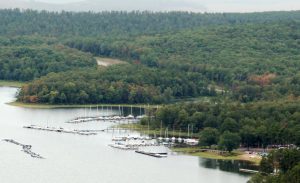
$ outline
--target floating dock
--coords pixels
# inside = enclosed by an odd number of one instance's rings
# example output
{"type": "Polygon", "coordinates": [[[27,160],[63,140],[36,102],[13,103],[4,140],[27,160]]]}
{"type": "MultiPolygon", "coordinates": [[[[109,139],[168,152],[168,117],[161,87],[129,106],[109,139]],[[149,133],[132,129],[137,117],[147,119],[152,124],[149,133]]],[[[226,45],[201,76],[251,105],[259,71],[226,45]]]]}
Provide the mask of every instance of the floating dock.
{"type": "Polygon", "coordinates": [[[149,147],[142,147],[135,151],[137,153],[146,155],[159,158],[167,157],[168,153],[168,148],[167,148],[164,146],[151,146],[149,147]]]}
{"type": "Polygon", "coordinates": [[[239,171],[245,173],[251,173],[252,174],[259,173],[259,171],[255,170],[248,169],[244,169],[240,168],[239,171]]]}
{"type": "Polygon", "coordinates": [[[167,157],[167,154],[153,153],[146,152],[142,151],[138,151],[138,150],[134,152],[138,153],[150,156],[154,157],[159,158],[167,157]]]}
{"type": "Polygon", "coordinates": [[[62,133],[68,133],[80,135],[87,135],[85,136],[93,135],[97,135],[97,133],[88,131],[86,130],[87,131],[73,130],[68,130],[63,128],[47,127],[42,127],[34,125],[29,125],[31,126],[25,126],[22,128],[33,129],[37,130],[48,131],[62,133]]]}
{"type": "Polygon", "coordinates": [[[22,151],[25,152],[25,153],[30,155],[31,157],[41,159],[45,159],[40,155],[31,151],[31,147],[33,146],[29,145],[26,145],[18,142],[12,139],[4,139],[2,140],[16,145],[17,145],[22,147],[22,151]]]}

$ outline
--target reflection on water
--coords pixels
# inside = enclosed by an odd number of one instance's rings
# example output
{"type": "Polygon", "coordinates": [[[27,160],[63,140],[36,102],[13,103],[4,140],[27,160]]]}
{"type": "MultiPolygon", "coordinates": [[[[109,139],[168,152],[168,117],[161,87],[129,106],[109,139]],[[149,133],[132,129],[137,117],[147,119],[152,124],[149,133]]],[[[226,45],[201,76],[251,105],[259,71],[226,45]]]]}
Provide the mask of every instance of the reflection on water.
{"type": "Polygon", "coordinates": [[[241,174],[245,174],[239,171],[240,168],[245,169],[258,170],[258,167],[251,163],[246,161],[228,160],[221,160],[209,159],[199,158],[199,165],[202,167],[213,169],[217,169],[228,172],[233,172],[241,174]]]}

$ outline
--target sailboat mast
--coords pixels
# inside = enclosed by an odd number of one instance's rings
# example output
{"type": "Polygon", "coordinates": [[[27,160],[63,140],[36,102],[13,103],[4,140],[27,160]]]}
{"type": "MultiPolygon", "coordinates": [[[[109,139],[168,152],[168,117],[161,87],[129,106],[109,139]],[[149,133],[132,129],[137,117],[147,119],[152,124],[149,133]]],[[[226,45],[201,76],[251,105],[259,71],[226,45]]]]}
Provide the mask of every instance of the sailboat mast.
{"type": "Polygon", "coordinates": [[[189,137],[189,127],[190,127],[188,123],[188,139],[189,137]]]}
{"type": "Polygon", "coordinates": [[[91,106],[90,104],[89,116],[93,116],[91,115],[92,111],[91,113],[92,109],[91,111],[91,106]]]}
{"type": "Polygon", "coordinates": [[[161,119],[160,132],[160,138],[162,135],[162,121],[161,119]]]}
{"type": "Polygon", "coordinates": [[[142,112],[141,107],[140,105],[140,116],[142,116],[142,112]]]}

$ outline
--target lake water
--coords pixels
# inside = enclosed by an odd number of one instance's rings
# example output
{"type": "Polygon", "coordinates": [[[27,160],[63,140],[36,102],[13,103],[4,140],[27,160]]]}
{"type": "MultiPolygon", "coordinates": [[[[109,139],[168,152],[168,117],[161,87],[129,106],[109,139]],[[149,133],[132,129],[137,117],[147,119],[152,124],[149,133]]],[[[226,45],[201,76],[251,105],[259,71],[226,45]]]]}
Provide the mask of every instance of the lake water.
{"type": "MultiPolygon", "coordinates": [[[[133,183],[169,183],[180,183],[184,182],[195,183],[203,182],[204,183],[240,183],[247,182],[249,176],[236,173],[236,163],[204,159],[192,156],[180,155],[173,153],[166,158],[160,159],[135,153],[132,151],[124,151],[112,148],[107,145],[111,142],[112,133],[102,132],[95,136],[82,136],[76,135],[32,130],[22,128],[23,125],[28,125],[32,124],[45,126],[47,125],[57,127],[59,126],[72,129],[103,129],[109,127],[112,123],[106,123],[96,122],[80,124],[70,124],[64,123],[68,120],[86,113],[86,109],[30,109],[11,106],[4,103],[14,101],[17,89],[6,87],[0,87],[0,140],[8,138],[13,139],[24,144],[32,145],[32,151],[40,154],[46,159],[35,159],[21,151],[21,147],[2,141],[0,141],[0,183],[95,183],[99,182],[108,183],[120,183],[124,182],[133,183]]],[[[104,110],[101,114],[107,114],[118,113],[118,111],[104,110]]],[[[91,112],[96,113],[96,109],[91,112]]]]}

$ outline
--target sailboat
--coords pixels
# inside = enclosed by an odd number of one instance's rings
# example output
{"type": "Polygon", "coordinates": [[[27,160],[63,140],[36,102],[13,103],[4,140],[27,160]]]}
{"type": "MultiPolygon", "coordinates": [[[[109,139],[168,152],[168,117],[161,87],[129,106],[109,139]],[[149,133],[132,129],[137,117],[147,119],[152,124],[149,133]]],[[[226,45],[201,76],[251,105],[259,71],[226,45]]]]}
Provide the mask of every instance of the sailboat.
{"type": "Polygon", "coordinates": [[[179,142],[177,143],[182,143],[183,140],[180,136],[181,132],[181,128],[180,130],[179,133],[178,137],[179,136],[177,140],[179,142]]]}

